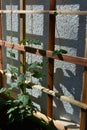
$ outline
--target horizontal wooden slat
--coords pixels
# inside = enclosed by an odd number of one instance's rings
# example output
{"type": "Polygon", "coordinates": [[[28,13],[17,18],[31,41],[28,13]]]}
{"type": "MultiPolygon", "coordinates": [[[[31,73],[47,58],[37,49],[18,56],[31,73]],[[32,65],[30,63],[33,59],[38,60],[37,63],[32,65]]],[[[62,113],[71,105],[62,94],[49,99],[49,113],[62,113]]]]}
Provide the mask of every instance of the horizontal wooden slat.
{"type": "Polygon", "coordinates": [[[39,55],[39,56],[43,56],[54,59],[68,62],[75,64],[78,64],[82,66],[87,66],[87,58],[80,57],[76,57],[65,54],[61,54],[56,56],[52,56],[52,53],[54,52],[47,50],[43,50],[29,47],[25,46],[26,53],[27,52],[28,52],[39,55]]]}
{"type": "Polygon", "coordinates": [[[9,42],[3,41],[3,43],[0,39],[0,45],[3,46],[15,49],[19,51],[24,51],[34,54],[41,56],[42,56],[54,59],[63,61],[68,62],[75,64],[77,64],[83,66],[87,66],[87,58],[79,57],[75,56],[71,56],[67,54],[63,54],[55,56],[52,56],[53,51],[38,49],[39,48],[34,48],[27,46],[16,44],[18,43],[13,44],[9,42]]]}
{"type": "Polygon", "coordinates": [[[0,46],[9,47],[7,48],[12,48],[19,51],[25,51],[24,46],[25,45],[20,45],[16,43],[13,43],[5,41],[0,40],[0,46]]]}
{"type": "Polygon", "coordinates": [[[59,15],[61,14],[68,15],[66,14],[75,15],[87,15],[87,11],[83,11],[77,10],[78,11],[70,10],[0,10],[0,13],[7,14],[11,13],[20,14],[54,14],[55,12],[59,14],[59,15]]]}
{"type": "Polygon", "coordinates": [[[71,98],[67,96],[61,95],[60,93],[56,93],[55,91],[49,89],[39,85],[32,85],[32,88],[35,88],[40,90],[50,95],[54,96],[59,99],[70,103],[79,107],[83,109],[87,110],[87,104],[81,102],[71,98]]]}
{"type": "MultiPolygon", "coordinates": [[[[87,104],[83,103],[79,101],[69,97],[61,94],[61,93],[56,92],[45,87],[38,85],[34,85],[36,84],[31,83],[28,81],[26,81],[26,84],[30,84],[31,87],[35,89],[37,89],[41,91],[45,92],[45,93],[55,97],[63,101],[65,101],[77,106],[85,110],[87,110],[87,104]]],[[[5,74],[3,70],[0,70],[0,73],[6,76],[11,77],[12,75],[13,74],[6,72],[5,74]]],[[[14,97],[16,96],[13,94],[11,94],[15,96],[12,97],[14,97]]],[[[17,78],[16,76],[15,78],[17,78]]],[[[13,91],[13,93],[14,93],[14,92],[13,91]]],[[[17,94],[17,93],[16,92],[16,94],[17,94]]]]}

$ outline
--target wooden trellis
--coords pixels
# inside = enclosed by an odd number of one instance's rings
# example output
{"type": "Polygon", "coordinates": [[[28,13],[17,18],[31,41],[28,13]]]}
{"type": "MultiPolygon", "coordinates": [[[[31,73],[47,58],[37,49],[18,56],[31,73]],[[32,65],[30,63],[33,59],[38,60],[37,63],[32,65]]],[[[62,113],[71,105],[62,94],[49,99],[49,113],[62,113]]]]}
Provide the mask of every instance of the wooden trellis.
{"type": "MultiPolygon", "coordinates": [[[[52,117],[52,108],[53,96],[55,96],[63,100],[67,101],[80,107],[81,109],[81,115],[80,126],[80,130],[87,130],[87,32],[86,34],[85,43],[86,41],[85,50],[85,54],[84,58],[82,57],[78,57],[70,56],[66,54],[62,54],[57,56],[52,56],[52,52],[54,51],[55,39],[55,16],[53,15],[55,11],[60,15],[61,14],[80,15],[87,15],[87,11],[64,11],[56,10],[56,0],[50,0],[50,6],[49,10],[41,11],[30,11],[32,10],[27,11],[25,10],[26,0],[20,0],[20,10],[16,10],[12,11],[13,10],[2,10],[2,1],[0,1],[0,86],[1,88],[3,85],[3,66],[2,53],[2,49],[3,45],[5,47],[13,48],[21,52],[20,55],[20,59],[23,64],[25,64],[25,53],[27,52],[42,56],[44,56],[48,58],[48,89],[40,87],[34,85],[34,89],[36,86],[36,88],[41,90],[47,93],[48,95],[47,115],[51,117],[52,117]],[[15,13],[20,14],[20,40],[24,38],[25,38],[25,27],[26,29],[25,14],[27,13],[34,14],[38,13],[39,14],[48,13],[49,15],[49,37],[48,46],[48,50],[43,50],[29,47],[25,45],[14,44],[8,43],[10,42],[4,41],[2,39],[2,14],[5,13],[15,13]],[[59,94],[54,92],[53,89],[53,84],[54,66],[54,61],[55,59],[64,61],[72,63],[82,65],[80,66],[84,66],[83,78],[82,93],[82,100],[81,102],[71,99],[70,98],[70,101],[68,97],[65,97],[59,94]]],[[[22,67],[21,69],[20,67],[20,71],[23,72],[26,70],[22,67]]]]}

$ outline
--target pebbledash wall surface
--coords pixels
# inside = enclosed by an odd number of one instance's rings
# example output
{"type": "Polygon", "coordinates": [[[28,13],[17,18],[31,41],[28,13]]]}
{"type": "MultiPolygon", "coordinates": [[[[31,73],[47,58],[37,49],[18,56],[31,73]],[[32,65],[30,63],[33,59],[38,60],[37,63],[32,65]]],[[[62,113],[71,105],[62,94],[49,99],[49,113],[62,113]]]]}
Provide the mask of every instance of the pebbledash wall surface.
{"type": "MultiPolygon", "coordinates": [[[[55,49],[63,48],[63,49],[67,50],[69,55],[78,56],[84,56],[85,42],[86,22],[86,16],[70,15],[59,15],[57,16],[56,17],[56,24],[55,45],[55,49]]],[[[83,67],[73,64],[65,62],[55,60],[54,79],[54,90],[77,100],[81,100],[82,81],[82,77],[83,67]]],[[[48,14],[33,14],[31,15],[27,14],[26,17],[26,38],[30,39],[33,38],[39,39],[41,42],[41,46],[38,46],[38,48],[46,49],[48,48],[48,44],[49,16],[48,14]]],[[[56,119],[63,118],[63,117],[74,121],[79,123],[80,115],[80,109],[77,107],[66,102],[62,102],[55,98],[54,97],[53,106],[53,118],[56,119]]],[[[12,41],[18,43],[19,41],[19,15],[15,14],[9,15],[11,14],[3,14],[3,40],[10,41],[12,37],[12,41]]],[[[56,0],[57,5],[56,6],[57,9],[64,10],[86,10],[87,8],[86,0],[56,0]]],[[[43,93],[38,90],[30,90],[29,94],[32,94],[31,98],[33,99],[34,103],[38,108],[41,112],[46,114],[47,96],[47,95],[43,93]]],[[[26,0],[26,9],[29,10],[29,9],[34,10],[48,10],[49,8],[49,0],[26,0]]],[[[35,61],[36,59],[40,61],[45,61],[48,59],[41,57],[36,56],[34,55],[29,54],[25,55],[30,57],[27,62],[35,61]]],[[[7,50],[5,50],[4,57],[5,61],[4,59],[5,68],[10,66],[11,64],[11,60],[10,58],[7,50]]],[[[38,81],[34,79],[35,83],[39,83],[43,86],[47,87],[47,76],[44,77],[44,78],[39,81],[38,81]]],[[[3,9],[11,9],[10,2],[10,0],[2,0],[3,4],[3,9]]],[[[12,9],[16,10],[19,9],[19,0],[13,0],[12,3],[12,9]]],[[[18,67],[20,64],[18,61],[19,55],[17,51],[16,52],[16,57],[14,60],[14,66],[18,67]]],[[[47,75],[47,66],[44,66],[43,72],[47,75]]],[[[8,85],[10,83],[10,79],[6,78],[8,79],[6,81],[8,85]]]]}

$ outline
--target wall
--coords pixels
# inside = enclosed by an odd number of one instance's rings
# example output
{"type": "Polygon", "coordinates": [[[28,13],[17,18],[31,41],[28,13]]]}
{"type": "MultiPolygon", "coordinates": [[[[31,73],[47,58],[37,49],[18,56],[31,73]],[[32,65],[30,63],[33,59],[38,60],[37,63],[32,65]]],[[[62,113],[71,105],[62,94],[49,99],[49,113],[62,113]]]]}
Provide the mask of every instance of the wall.
{"type": "MultiPolygon", "coordinates": [[[[56,26],[55,31],[56,29],[55,42],[55,49],[59,49],[61,48],[66,49],[69,55],[84,57],[85,39],[86,22],[86,18],[85,16],[71,15],[59,15],[57,16],[56,17],[56,26]]],[[[77,100],[81,100],[82,82],[82,77],[83,67],[73,64],[65,62],[55,60],[54,79],[54,90],[77,100]]],[[[37,47],[39,48],[48,49],[48,41],[49,19],[49,15],[47,14],[42,14],[40,15],[36,14],[34,15],[26,15],[26,37],[32,39],[32,38],[36,38],[40,40],[42,45],[37,47]]],[[[62,117],[67,118],[76,122],[79,122],[80,114],[79,115],[80,110],[79,108],[66,102],[57,100],[59,99],[54,98],[53,107],[53,116],[55,119],[64,118],[62,117]]],[[[12,14],[12,19],[10,14],[5,14],[7,15],[3,15],[3,40],[11,41],[11,33],[15,35],[12,36],[12,41],[14,42],[18,42],[19,40],[19,18],[17,14],[12,14]]],[[[64,0],[66,1],[62,0],[61,1],[57,0],[57,4],[56,8],[62,10],[85,10],[87,9],[86,0],[72,0],[64,0]]],[[[46,113],[47,97],[47,95],[37,90],[31,90],[29,93],[33,95],[32,98],[39,109],[41,112],[46,113]]],[[[47,0],[26,0],[27,6],[26,4],[26,9],[39,10],[48,10],[49,8],[49,1],[47,0]]],[[[28,58],[29,56],[31,57],[28,62],[38,59],[41,61],[45,61],[48,59],[29,54],[27,54],[28,58]]],[[[42,80],[38,81],[34,79],[36,83],[38,83],[46,87],[47,87],[47,77],[46,75],[42,80]]],[[[3,0],[3,9],[10,9],[10,0],[3,0]]],[[[19,1],[17,0],[13,0],[13,9],[19,9],[19,1]]],[[[10,63],[10,59],[6,50],[6,53],[4,53],[4,57],[6,57],[5,64],[5,69],[6,67],[6,61],[9,65],[10,63]]],[[[18,54],[16,51],[17,57],[14,61],[14,65],[20,65],[20,63],[18,63],[18,54]]],[[[47,67],[48,66],[44,66],[43,70],[47,76],[47,67]]],[[[9,82],[10,78],[9,80],[6,80],[9,82]]]]}

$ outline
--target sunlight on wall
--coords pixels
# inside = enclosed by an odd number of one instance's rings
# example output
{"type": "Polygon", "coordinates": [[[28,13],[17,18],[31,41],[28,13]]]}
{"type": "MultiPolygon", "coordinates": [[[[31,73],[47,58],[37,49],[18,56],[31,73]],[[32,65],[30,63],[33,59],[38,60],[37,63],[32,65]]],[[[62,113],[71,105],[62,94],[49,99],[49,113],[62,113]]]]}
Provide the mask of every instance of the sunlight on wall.
{"type": "MultiPolygon", "coordinates": [[[[74,110],[73,109],[72,105],[70,103],[63,101],[62,100],[64,108],[66,112],[73,115],[74,110]]],[[[64,88],[66,87],[62,84],[60,84],[60,86],[65,96],[67,96],[73,99],[74,99],[74,96],[66,89],[68,88],[64,88]]]]}
{"type": "MultiPolygon", "coordinates": [[[[26,17],[26,33],[28,33],[38,35],[43,35],[43,31],[44,21],[44,15],[42,14],[33,14],[35,15],[31,14],[27,14],[26,17]]],[[[32,5],[30,6],[26,6],[26,10],[43,10],[44,8],[44,6],[42,5],[32,5]]]]}
{"type": "MultiPolygon", "coordinates": [[[[7,26],[6,26],[8,31],[12,31],[10,30],[17,32],[18,32],[18,14],[12,14],[12,17],[11,14],[6,14],[6,22],[7,26]],[[11,23],[11,19],[12,21],[12,26],[11,23]]],[[[12,5],[12,10],[17,10],[18,8],[18,6],[14,5],[12,5]]],[[[9,10],[11,9],[11,6],[10,5],[6,5],[6,9],[9,10]]]]}
{"type": "Polygon", "coordinates": [[[18,43],[18,38],[14,36],[13,36],[9,35],[11,36],[6,36],[6,41],[11,42],[18,43]]]}
{"type": "MultiPolygon", "coordinates": [[[[56,17],[56,29],[57,27],[56,32],[56,38],[73,39],[76,40],[78,39],[78,32],[79,20],[79,16],[77,15],[61,15],[63,14],[59,15],[56,17]]],[[[57,9],[60,10],[78,10],[79,9],[79,5],[78,4],[76,5],[66,5],[62,6],[61,4],[61,6],[57,6],[57,9]]]]}

